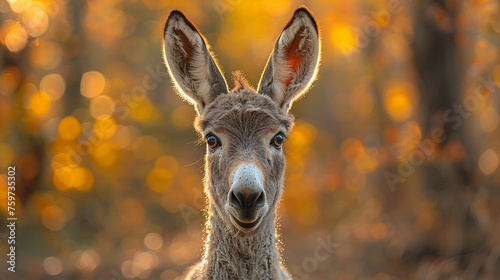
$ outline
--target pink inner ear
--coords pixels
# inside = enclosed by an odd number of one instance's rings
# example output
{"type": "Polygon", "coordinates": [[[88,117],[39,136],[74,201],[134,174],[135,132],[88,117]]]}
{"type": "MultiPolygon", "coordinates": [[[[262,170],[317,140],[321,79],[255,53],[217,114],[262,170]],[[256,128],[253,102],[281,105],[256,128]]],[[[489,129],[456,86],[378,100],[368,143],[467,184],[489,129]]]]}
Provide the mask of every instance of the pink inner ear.
{"type": "Polygon", "coordinates": [[[303,32],[305,28],[303,25],[302,27],[300,27],[296,34],[294,38],[286,48],[287,60],[287,65],[291,66],[291,71],[289,75],[284,81],[285,86],[288,86],[293,78],[294,78],[296,72],[298,68],[302,62],[302,56],[299,47],[301,40],[302,42],[303,36],[303,32]]]}
{"type": "Polygon", "coordinates": [[[182,48],[186,53],[186,58],[185,56],[186,61],[190,61],[191,58],[194,51],[194,47],[187,37],[181,30],[175,29],[174,31],[176,35],[180,37],[181,40],[183,45],[182,48]]]}

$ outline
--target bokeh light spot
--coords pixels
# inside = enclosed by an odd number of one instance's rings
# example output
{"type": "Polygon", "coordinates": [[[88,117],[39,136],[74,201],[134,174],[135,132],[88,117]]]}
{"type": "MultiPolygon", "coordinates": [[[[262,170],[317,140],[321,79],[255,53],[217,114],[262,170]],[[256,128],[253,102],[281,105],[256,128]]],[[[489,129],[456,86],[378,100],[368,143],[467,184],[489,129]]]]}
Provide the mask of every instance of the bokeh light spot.
{"type": "Polygon", "coordinates": [[[12,93],[20,83],[22,78],[21,72],[20,71],[17,67],[13,66],[8,66],[10,67],[5,67],[5,68],[0,75],[0,95],[6,95],[12,93]]]}
{"type": "Polygon", "coordinates": [[[95,97],[102,93],[105,87],[106,83],[104,76],[99,72],[97,71],[91,71],[84,73],[82,76],[80,87],[81,94],[86,97],[91,98],[95,97]]]}
{"type": "Polygon", "coordinates": [[[480,122],[481,126],[485,132],[491,133],[496,130],[500,122],[498,113],[495,109],[491,107],[487,107],[481,114],[480,118],[480,122]]]}
{"type": "Polygon", "coordinates": [[[47,207],[42,210],[41,215],[42,222],[45,227],[50,230],[55,231],[61,230],[64,226],[66,222],[66,214],[57,206],[53,205],[47,207]]]}
{"type": "Polygon", "coordinates": [[[40,36],[45,33],[49,25],[49,18],[47,14],[41,5],[33,5],[23,13],[22,19],[26,27],[27,31],[32,37],[36,37],[40,36]]]}
{"type": "Polygon", "coordinates": [[[348,25],[344,24],[340,24],[333,27],[330,38],[333,45],[336,49],[340,51],[344,54],[348,54],[354,51],[356,47],[356,35],[353,29],[348,25]]]}
{"type": "Polygon", "coordinates": [[[147,248],[151,250],[156,251],[160,250],[163,245],[163,239],[160,234],[159,234],[155,232],[151,232],[146,235],[144,239],[144,243],[147,248]]]}
{"type": "Polygon", "coordinates": [[[58,100],[64,94],[66,85],[64,80],[62,76],[58,74],[53,73],[45,76],[44,76],[40,82],[40,90],[46,93],[52,101],[58,100]]]}
{"type": "Polygon", "coordinates": [[[372,226],[370,231],[371,231],[372,236],[377,239],[381,239],[385,237],[387,232],[387,228],[385,224],[380,222],[378,222],[372,226]]]}
{"type": "Polygon", "coordinates": [[[30,54],[30,62],[34,67],[38,67],[49,70],[54,68],[58,66],[61,62],[63,57],[63,53],[62,49],[60,45],[54,42],[48,41],[39,44],[39,45],[32,48],[30,54]]]}
{"type": "Polygon", "coordinates": [[[102,167],[109,167],[114,166],[117,162],[117,154],[116,150],[111,142],[107,141],[105,141],[100,144],[94,147],[91,153],[91,155],[95,162],[101,166],[102,167]]]}
{"type": "Polygon", "coordinates": [[[62,191],[65,191],[71,188],[71,168],[69,167],[61,167],[63,168],[59,168],[55,169],[53,177],[53,181],[56,188],[62,191]]]}
{"type": "Polygon", "coordinates": [[[133,119],[140,122],[144,122],[148,120],[152,116],[153,112],[153,105],[149,99],[145,98],[144,100],[138,101],[131,100],[130,105],[129,103],[130,117],[133,119]]]}
{"type": "Polygon", "coordinates": [[[163,169],[156,168],[149,172],[146,178],[146,182],[150,189],[156,192],[165,192],[169,190],[171,186],[173,177],[172,173],[167,170],[163,169]]]}
{"type": "Polygon", "coordinates": [[[385,95],[385,100],[384,104],[385,108],[389,115],[392,119],[399,122],[403,122],[407,120],[411,115],[413,111],[412,101],[411,100],[409,94],[407,90],[401,86],[396,86],[389,88],[385,95]]]}
{"type": "Polygon", "coordinates": [[[75,174],[74,185],[73,187],[77,190],[82,192],[90,190],[93,186],[94,182],[94,177],[92,172],[86,168],[84,168],[79,166],[75,168],[74,172],[75,174]]]}
{"type": "Polygon", "coordinates": [[[11,25],[10,29],[5,38],[5,43],[8,49],[13,52],[18,52],[23,49],[26,45],[28,40],[28,35],[26,31],[20,22],[15,22],[11,25]]]}
{"type": "Polygon", "coordinates": [[[155,163],[155,168],[159,169],[163,169],[168,171],[172,174],[175,175],[178,171],[178,164],[177,160],[173,157],[169,155],[165,155],[158,158],[155,163]]]}
{"type": "Polygon", "coordinates": [[[95,270],[99,265],[101,261],[101,258],[99,254],[96,250],[90,249],[89,250],[81,251],[79,250],[72,253],[70,257],[72,262],[77,268],[86,273],[89,273],[95,270]]]}
{"type": "Polygon", "coordinates": [[[160,276],[162,280],[166,280],[177,279],[179,277],[179,273],[172,269],[170,269],[163,271],[160,276]]]}
{"type": "Polygon", "coordinates": [[[360,159],[364,152],[364,147],[362,142],[357,139],[353,138],[348,138],[342,142],[340,150],[341,150],[342,157],[347,161],[350,162],[354,162],[359,159],[360,159]]]}
{"type": "Polygon", "coordinates": [[[94,177],[91,171],[86,168],[73,164],[55,169],[53,177],[53,181],[56,188],[60,190],[65,191],[69,189],[74,188],[79,191],[87,191],[91,189],[94,183],[94,177]]]}
{"type": "Polygon", "coordinates": [[[307,152],[312,141],[315,139],[317,132],[315,127],[309,124],[305,123],[298,123],[295,127],[290,134],[289,139],[284,145],[290,145],[286,147],[293,153],[302,154],[307,152]]]}
{"type": "Polygon", "coordinates": [[[116,131],[117,127],[115,119],[109,115],[105,114],[100,116],[99,116],[94,123],[93,130],[94,128],[94,133],[99,137],[106,139],[108,139],[112,137],[116,131]]]}
{"type": "Polygon", "coordinates": [[[60,121],[58,128],[59,134],[62,139],[67,140],[69,141],[74,140],[78,137],[81,132],[81,126],[79,122],[75,117],[71,116],[67,116],[60,121]]]}
{"type": "Polygon", "coordinates": [[[116,130],[114,134],[110,139],[110,141],[114,144],[117,149],[121,149],[126,148],[129,144],[131,140],[131,134],[128,128],[124,126],[120,125],[116,125],[116,130]]]}
{"type": "Polygon", "coordinates": [[[494,150],[490,149],[488,149],[482,153],[479,159],[479,166],[482,172],[486,174],[487,175],[492,174],[498,167],[499,163],[499,159],[497,154],[494,150]]]}
{"type": "Polygon", "coordinates": [[[101,96],[98,96],[92,99],[91,103],[90,104],[90,112],[91,116],[95,118],[99,118],[102,115],[112,115],[115,109],[115,102],[108,96],[103,96],[105,95],[101,96]]]}
{"type": "Polygon", "coordinates": [[[30,109],[36,116],[41,117],[43,116],[49,111],[51,103],[49,96],[44,92],[42,91],[37,91],[32,95],[30,99],[29,106],[30,109]]]}
{"type": "Polygon", "coordinates": [[[56,257],[49,257],[43,260],[43,266],[45,270],[49,275],[54,275],[52,276],[59,275],[63,270],[63,266],[61,261],[56,257]]]}

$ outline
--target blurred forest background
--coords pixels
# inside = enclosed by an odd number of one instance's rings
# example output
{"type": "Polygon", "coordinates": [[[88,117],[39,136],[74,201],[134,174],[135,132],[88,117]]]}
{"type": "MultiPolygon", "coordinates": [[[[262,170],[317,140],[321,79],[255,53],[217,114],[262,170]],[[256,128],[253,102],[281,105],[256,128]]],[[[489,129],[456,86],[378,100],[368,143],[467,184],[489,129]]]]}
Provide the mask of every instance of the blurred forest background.
{"type": "MultiPolygon", "coordinates": [[[[406,0],[306,1],[286,0],[268,1],[218,0],[191,1],[115,0],[0,0],[0,220],[7,218],[7,166],[14,164],[17,171],[17,273],[8,273],[5,260],[0,263],[0,279],[176,279],[189,266],[200,259],[204,200],[202,188],[204,145],[196,145],[197,136],[191,125],[196,113],[174,93],[161,56],[162,29],[171,9],[181,9],[205,34],[224,71],[231,88],[230,73],[240,68],[255,87],[277,36],[297,5],[306,4],[321,23],[323,56],[318,79],[309,94],[292,108],[297,124],[285,147],[288,163],[284,198],[279,208],[284,262],[296,279],[500,279],[500,174],[499,170],[500,2],[491,0],[406,0]],[[318,258],[314,251],[325,243],[336,243],[335,249],[318,258]]],[[[7,257],[7,228],[0,228],[0,261],[7,257]]]]}

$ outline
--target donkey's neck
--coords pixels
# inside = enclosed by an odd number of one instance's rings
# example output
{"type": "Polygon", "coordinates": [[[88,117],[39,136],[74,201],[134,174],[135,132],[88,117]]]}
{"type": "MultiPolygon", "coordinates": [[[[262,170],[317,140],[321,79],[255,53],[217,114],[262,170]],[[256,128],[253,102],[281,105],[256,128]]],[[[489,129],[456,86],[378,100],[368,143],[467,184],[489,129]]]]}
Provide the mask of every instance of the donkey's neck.
{"type": "Polygon", "coordinates": [[[276,246],[277,239],[275,231],[276,215],[273,210],[265,216],[254,234],[247,236],[229,229],[217,211],[212,210],[209,218],[207,242],[205,250],[204,269],[207,274],[207,279],[281,279],[280,258],[280,254],[276,246]]]}

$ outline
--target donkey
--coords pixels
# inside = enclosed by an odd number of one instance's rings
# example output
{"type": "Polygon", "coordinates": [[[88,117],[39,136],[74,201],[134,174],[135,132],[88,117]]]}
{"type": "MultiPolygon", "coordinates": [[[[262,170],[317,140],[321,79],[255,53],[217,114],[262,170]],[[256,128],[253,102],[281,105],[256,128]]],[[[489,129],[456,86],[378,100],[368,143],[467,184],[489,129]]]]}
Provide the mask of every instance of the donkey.
{"type": "Polygon", "coordinates": [[[184,279],[214,279],[218,280],[235,279],[292,279],[281,261],[276,230],[276,208],[283,192],[285,165],[285,157],[283,153],[283,143],[293,126],[293,116],[288,113],[292,103],[307,92],[318,71],[321,44],[318,27],[314,18],[306,7],[299,7],[279,35],[260,80],[257,91],[252,88],[239,72],[233,74],[235,88],[229,92],[226,82],[205,38],[185,15],[176,10],[170,12],[164,28],[163,54],[169,73],[179,94],[196,107],[197,115],[194,126],[206,143],[204,191],[208,199],[205,243],[202,260],[187,271],[184,279]]]}

